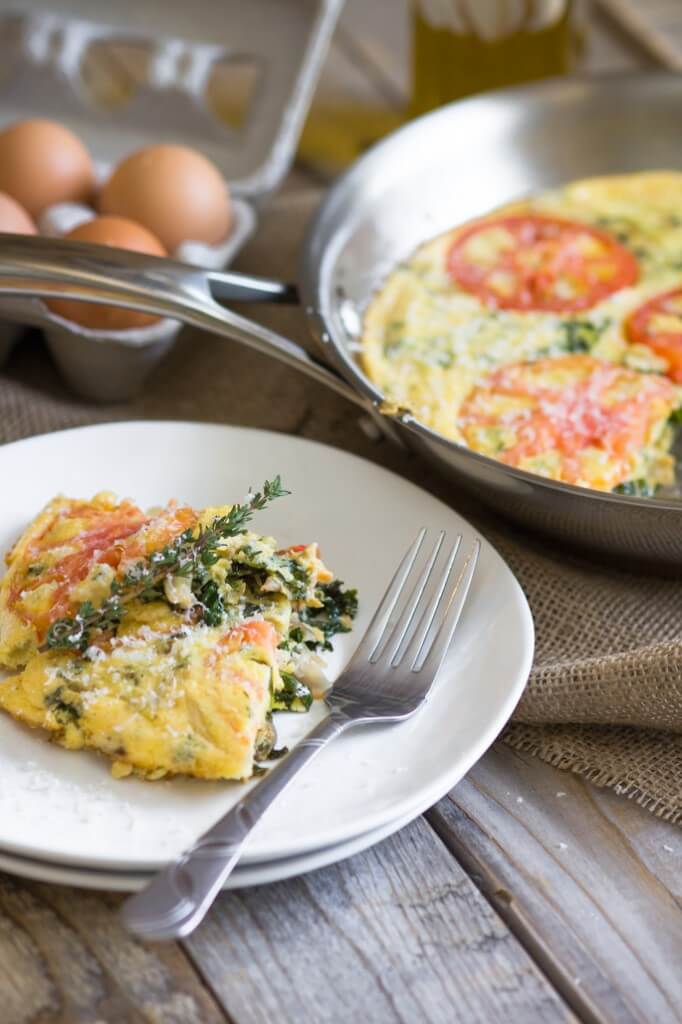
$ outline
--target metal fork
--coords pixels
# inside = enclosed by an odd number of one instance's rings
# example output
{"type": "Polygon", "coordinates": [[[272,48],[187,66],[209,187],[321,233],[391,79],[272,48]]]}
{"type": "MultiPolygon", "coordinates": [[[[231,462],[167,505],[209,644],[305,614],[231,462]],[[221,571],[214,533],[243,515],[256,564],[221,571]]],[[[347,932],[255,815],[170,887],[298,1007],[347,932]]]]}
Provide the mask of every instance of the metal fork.
{"type": "Polygon", "coordinates": [[[268,772],[266,776],[189,849],[157,875],[144,890],[129,898],[122,907],[123,921],[130,930],[147,939],[171,939],[189,935],[203,919],[238,860],[245,842],[265,811],[321,749],[346,730],[358,725],[401,722],[415,714],[424,705],[452,640],[473,577],[481,544],[477,539],[465,558],[460,556],[461,535],[446,553],[445,532],[440,533],[420,572],[417,561],[427,533],[422,529],[402,560],[351,661],[326,700],[330,712],[291,753],[268,772]]]}

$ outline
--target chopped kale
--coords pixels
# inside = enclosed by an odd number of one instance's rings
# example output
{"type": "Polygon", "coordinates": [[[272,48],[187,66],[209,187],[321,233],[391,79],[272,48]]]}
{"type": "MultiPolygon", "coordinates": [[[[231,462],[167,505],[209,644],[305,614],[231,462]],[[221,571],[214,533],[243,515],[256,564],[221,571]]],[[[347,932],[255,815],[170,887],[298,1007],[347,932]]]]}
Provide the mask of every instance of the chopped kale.
{"type": "Polygon", "coordinates": [[[651,485],[645,479],[638,479],[627,481],[620,484],[613,488],[613,493],[635,496],[651,496],[655,495],[657,489],[655,485],[651,485]]]}
{"type": "Polygon", "coordinates": [[[56,718],[62,725],[66,725],[75,722],[80,718],[81,712],[78,706],[64,698],[64,687],[60,685],[45,696],[45,705],[52,711],[56,718]]]}
{"type": "Polygon", "coordinates": [[[225,609],[219,587],[215,580],[208,578],[200,578],[199,586],[194,591],[202,610],[202,619],[208,626],[213,627],[220,625],[225,615],[225,609]]]}
{"type": "Polygon", "coordinates": [[[312,703],[313,699],[310,688],[299,680],[292,674],[283,671],[279,674],[284,686],[273,694],[272,705],[272,710],[277,711],[283,710],[292,711],[308,711],[312,703]]]}
{"type": "Polygon", "coordinates": [[[316,596],[321,602],[321,608],[305,608],[300,614],[301,619],[310,626],[316,627],[322,631],[325,637],[323,644],[307,643],[312,650],[320,647],[324,650],[331,650],[331,640],[336,634],[349,632],[352,628],[351,621],[356,616],[358,607],[357,591],[353,589],[343,590],[343,581],[335,580],[329,583],[321,585],[316,591],[316,596]]]}
{"type": "Polygon", "coordinates": [[[560,342],[561,350],[571,353],[589,352],[596,344],[605,330],[611,322],[607,319],[598,324],[592,322],[588,320],[566,320],[561,322],[559,326],[561,331],[560,342]]]}
{"type": "Polygon", "coordinates": [[[247,580],[251,591],[256,595],[270,576],[277,576],[282,583],[282,587],[293,600],[301,599],[306,596],[310,582],[310,572],[296,559],[286,555],[266,554],[247,544],[234,555],[227,582],[232,585],[241,580],[247,580]]]}

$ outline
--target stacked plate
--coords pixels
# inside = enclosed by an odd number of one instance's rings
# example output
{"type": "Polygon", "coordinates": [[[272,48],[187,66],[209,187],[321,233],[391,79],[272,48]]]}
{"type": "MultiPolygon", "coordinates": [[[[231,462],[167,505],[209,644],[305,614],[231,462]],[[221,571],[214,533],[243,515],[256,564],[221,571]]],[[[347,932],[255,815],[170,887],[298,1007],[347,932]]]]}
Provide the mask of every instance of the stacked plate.
{"type": "MultiPolygon", "coordinates": [[[[250,487],[279,474],[291,494],[258,516],[254,529],[275,535],[283,544],[319,540],[325,560],[341,579],[359,590],[360,611],[353,633],[341,637],[328,661],[331,678],[341,672],[407,545],[421,525],[472,540],[475,531],[451,509],[408,482],[357,457],[298,438],[246,429],[189,423],[149,422],[112,424],[37,437],[0,448],[0,479],[22,481],[0,507],[0,550],[6,550],[32,517],[57,492],[86,498],[103,489],[134,497],[142,506],[161,504],[172,496],[199,507],[240,500],[250,487]]],[[[484,540],[477,574],[449,656],[428,704],[416,717],[400,725],[366,728],[346,734],[321,754],[261,821],[227,887],[254,885],[294,876],[348,857],[398,830],[444,795],[488,748],[510,715],[525,685],[533,654],[533,621],[521,590],[506,564],[484,540]]],[[[0,717],[0,869],[31,878],[103,889],[135,890],[221,816],[245,792],[244,784],[177,779],[154,782],[111,779],[105,760],[91,753],[64,751],[5,716],[0,717]]],[[[325,712],[317,703],[308,715],[276,715],[280,743],[293,746],[325,712]]]]}

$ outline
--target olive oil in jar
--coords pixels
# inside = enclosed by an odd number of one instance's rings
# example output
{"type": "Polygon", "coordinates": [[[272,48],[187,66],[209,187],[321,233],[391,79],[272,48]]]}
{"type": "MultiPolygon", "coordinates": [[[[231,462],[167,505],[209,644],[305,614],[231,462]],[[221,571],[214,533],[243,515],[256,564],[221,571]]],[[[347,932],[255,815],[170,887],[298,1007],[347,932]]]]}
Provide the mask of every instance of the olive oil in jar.
{"type": "Polygon", "coordinates": [[[412,0],[412,78],[413,84],[410,115],[415,116],[469,94],[562,74],[572,69],[578,55],[581,40],[576,25],[575,0],[412,0]]]}

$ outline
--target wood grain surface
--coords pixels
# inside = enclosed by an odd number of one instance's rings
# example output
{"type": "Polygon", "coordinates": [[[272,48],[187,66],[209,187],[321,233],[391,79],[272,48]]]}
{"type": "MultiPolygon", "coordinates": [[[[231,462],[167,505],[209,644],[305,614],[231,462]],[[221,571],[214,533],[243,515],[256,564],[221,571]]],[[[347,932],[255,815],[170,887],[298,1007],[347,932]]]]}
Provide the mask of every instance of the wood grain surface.
{"type": "Polygon", "coordinates": [[[598,790],[576,775],[558,771],[499,743],[454,791],[426,816],[437,832],[583,1020],[628,1022],[673,1021],[682,1019],[682,975],[679,969],[682,947],[682,830],[643,814],[637,805],[606,790],[598,790]]]}
{"type": "Polygon", "coordinates": [[[126,933],[118,922],[116,911],[121,898],[55,886],[23,882],[0,874],[0,1021],[4,1024],[138,1024],[218,1024],[226,1019],[178,945],[142,945],[126,933]]]}
{"type": "Polygon", "coordinates": [[[369,1024],[421,1021],[433,1024],[507,1024],[510,1019],[557,1024],[575,1019],[525,952],[423,819],[365,853],[304,877],[258,889],[223,894],[208,920],[185,944],[232,1019],[244,1024],[269,1024],[274,1020],[327,1022],[360,1020],[369,1024]]]}

